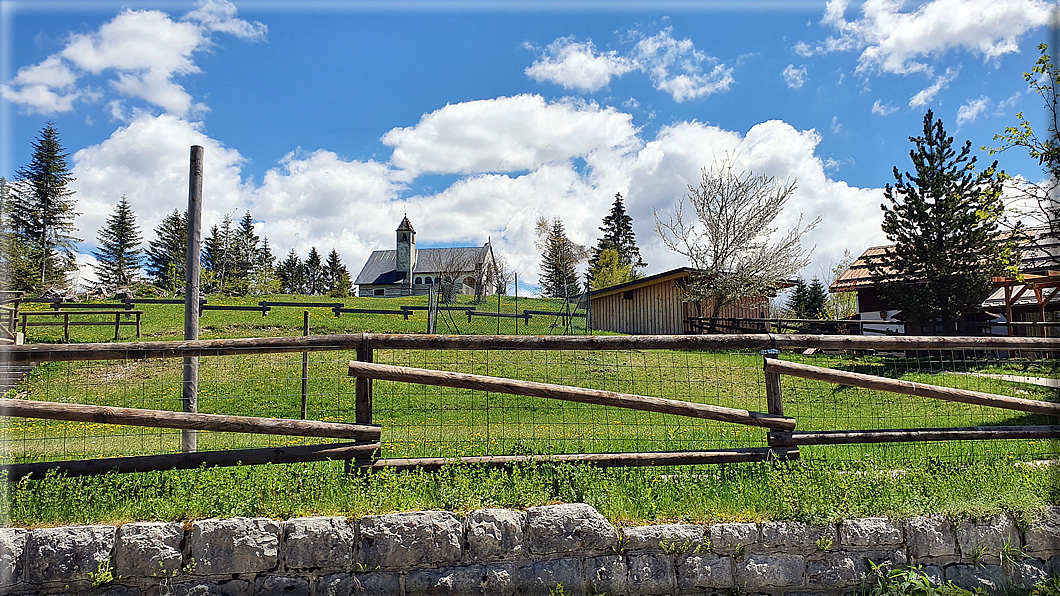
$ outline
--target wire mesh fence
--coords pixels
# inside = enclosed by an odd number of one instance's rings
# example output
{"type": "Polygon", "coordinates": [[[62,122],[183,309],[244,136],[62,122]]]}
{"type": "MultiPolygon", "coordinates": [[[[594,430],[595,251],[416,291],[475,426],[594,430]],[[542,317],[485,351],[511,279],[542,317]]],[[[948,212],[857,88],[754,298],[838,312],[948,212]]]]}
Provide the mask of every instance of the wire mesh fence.
{"type": "MultiPolygon", "coordinates": [[[[718,450],[768,446],[766,429],[732,423],[486,391],[375,381],[372,390],[372,421],[382,426],[382,458],[718,450]]],[[[678,400],[760,412],[768,410],[762,356],[758,349],[660,349],[657,342],[636,350],[637,338],[624,338],[625,348],[571,347],[573,341],[539,349],[423,349],[412,347],[424,336],[406,336],[401,347],[374,340],[373,362],[531,381],[678,400]]],[[[908,381],[1046,401],[1060,400],[1057,351],[959,350],[909,350],[869,353],[858,350],[806,353],[799,349],[781,352],[781,359],[908,381]]],[[[1057,418],[982,406],[907,396],[785,376],[781,384],[784,414],[796,419],[798,431],[999,426],[1058,425],[1057,418]]],[[[141,358],[131,351],[120,359],[44,363],[5,396],[23,399],[180,411],[182,374],[180,358],[141,358]]],[[[198,412],[298,419],[302,410],[302,352],[201,356],[198,412]]],[[[180,451],[180,431],[90,423],[8,418],[0,429],[0,457],[8,463],[175,453],[180,451]]],[[[985,458],[1024,460],[1051,459],[1060,456],[1057,440],[1029,439],[803,446],[800,456],[834,461],[985,458]]],[[[356,379],[347,376],[347,364],[358,357],[349,342],[309,353],[305,410],[309,419],[336,422],[356,422],[356,379]]],[[[319,443],[328,440],[199,431],[198,446],[204,451],[319,443]]]]}

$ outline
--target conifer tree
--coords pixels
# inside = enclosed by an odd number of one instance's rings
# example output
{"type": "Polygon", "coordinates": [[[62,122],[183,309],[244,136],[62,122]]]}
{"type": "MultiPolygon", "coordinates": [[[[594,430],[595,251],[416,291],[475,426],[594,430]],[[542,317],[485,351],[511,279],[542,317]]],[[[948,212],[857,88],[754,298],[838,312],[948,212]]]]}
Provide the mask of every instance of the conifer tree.
{"type": "Polygon", "coordinates": [[[94,268],[100,284],[106,287],[128,286],[138,280],[144,253],[140,247],[142,236],[127,196],[123,194],[113,213],[107,218],[105,226],[97,234],[99,248],[92,253],[98,261],[94,268]]]}
{"type": "Polygon", "coordinates": [[[175,209],[164,217],[154,231],[155,239],[150,241],[146,252],[147,262],[146,267],[148,275],[157,286],[171,292],[182,286],[185,280],[187,243],[187,213],[175,209]]]}
{"type": "Polygon", "coordinates": [[[334,247],[329,254],[323,268],[324,288],[327,294],[334,297],[343,297],[349,294],[351,285],[348,271],[334,247]]]}
{"type": "Polygon", "coordinates": [[[235,243],[235,233],[232,227],[232,220],[230,214],[225,214],[222,219],[221,225],[212,225],[207,237],[202,242],[202,285],[204,289],[223,292],[229,291],[229,277],[233,271],[236,256],[235,243]]]}
{"type": "Polygon", "coordinates": [[[791,316],[796,319],[806,318],[807,309],[808,287],[803,279],[800,277],[797,279],[786,304],[786,306],[791,316]]]}
{"type": "Polygon", "coordinates": [[[881,257],[868,263],[874,283],[885,303],[901,310],[907,322],[926,323],[941,320],[944,332],[952,332],[956,321],[965,314],[976,311],[991,289],[991,276],[1002,274],[1011,257],[1011,248],[1000,241],[999,221],[1004,209],[1001,199],[1003,178],[996,170],[997,161],[982,171],[975,171],[976,158],[970,155],[970,141],[956,151],[952,137],[946,135],[942,122],[929,110],[924,118],[923,136],[909,137],[915,148],[909,152],[915,172],[902,175],[896,166],[893,170],[896,184],[885,186],[884,195],[888,202],[880,206],[884,213],[883,231],[893,244],[881,257]]]}
{"type": "Polygon", "coordinates": [[[10,289],[31,287],[20,283],[16,280],[35,280],[34,267],[27,249],[25,245],[16,233],[14,221],[14,213],[16,197],[12,185],[4,178],[0,176],[0,289],[10,289]]]}
{"type": "Polygon", "coordinates": [[[303,265],[304,273],[304,282],[306,293],[310,295],[321,295],[325,293],[324,278],[324,270],[320,255],[315,246],[312,246],[303,265]]]}
{"type": "Polygon", "coordinates": [[[277,279],[275,267],[275,258],[271,251],[271,247],[267,237],[263,237],[261,247],[257,254],[257,259],[252,273],[250,279],[250,292],[253,294],[269,294],[277,292],[280,288],[279,280],[277,279]]]}
{"type": "Polygon", "coordinates": [[[828,294],[826,289],[818,277],[814,276],[806,291],[805,311],[804,314],[805,318],[821,319],[825,317],[828,294]]]}
{"type": "Polygon", "coordinates": [[[229,275],[231,281],[229,292],[241,295],[249,291],[251,277],[254,273],[259,260],[259,237],[255,234],[253,219],[248,209],[240,220],[238,228],[235,233],[232,250],[233,255],[232,262],[232,269],[229,275]]]}
{"type": "Polygon", "coordinates": [[[280,283],[280,292],[287,294],[299,294],[306,293],[304,286],[304,267],[295,250],[292,248],[285,259],[276,267],[276,276],[280,283]]]}
{"type": "Polygon", "coordinates": [[[626,213],[621,193],[616,193],[610,214],[603,219],[603,225],[598,229],[605,234],[599,238],[590,258],[587,276],[591,287],[598,287],[599,283],[594,281],[600,271],[600,257],[602,252],[609,249],[615,250],[619,257],[617,269],[610,270],[607,275],[614,280],[614,270],[628,270],[627,278],[610,285],[615,285],[640,278],[639,271],[647,266],[642,259],[639,249],[636,244],[632,223],[632,218],[626,213]]]}
{"type": "Polygon", "coordinates": [[[15,233],[26,248],[35,270],[33,279],[16,279],[14,283],[22,289],[37,289],[52,284],[65,285],[65,273],[76,268],[73,253],[74,243],[80,240],[70,235],[77,230],[74,225],[75,207],[74,192],[67,187],[74,180],[66,160],[67,156],[53,123],[48,121],[33,144],[33,153],[30,163],[17,170],[17,184],[13,215],[15,233]]]}
{"type": "Polygon", "coordinates": [[[570,298],[580,294],[581,290],[575,268],[577,263],[584,260],[587,252],[584,247],[570,240],[567,236],[562,222],[558,217],[551,220],[540,218],[536,226],[538,237],[537,247],[542,251],[541,274],[542,293],[545,297],[556,298],[570,298]]]}

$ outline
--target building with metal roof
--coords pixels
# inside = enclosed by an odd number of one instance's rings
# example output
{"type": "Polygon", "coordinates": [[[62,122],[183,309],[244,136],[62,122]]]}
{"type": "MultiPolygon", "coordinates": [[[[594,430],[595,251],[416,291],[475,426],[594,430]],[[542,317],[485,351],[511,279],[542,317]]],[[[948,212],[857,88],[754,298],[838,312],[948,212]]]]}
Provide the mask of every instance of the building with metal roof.
{"type": "Polygon", "coordinates": [[[496,293],[496,265],[491,245],[488,240],[482,247],[417,248],[415,240],[416,232],[406,215],[396,230],[396,244],[393,250],[379,250],[373,251],[355,279],[360,297],[391,297],[428,294],[432,286],[439,286],[458,294],[467,294],[479,296],[490,295],[496,293]]]}

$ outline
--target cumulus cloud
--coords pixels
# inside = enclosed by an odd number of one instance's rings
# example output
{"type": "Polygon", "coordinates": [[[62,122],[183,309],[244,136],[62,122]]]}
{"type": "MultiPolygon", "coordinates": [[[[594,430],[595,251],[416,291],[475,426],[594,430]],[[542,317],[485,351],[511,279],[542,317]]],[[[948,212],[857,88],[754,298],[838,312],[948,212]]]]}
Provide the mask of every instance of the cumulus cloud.
{"type": "Polygon", "coordinates": [[[514,172],[536,168],[544,164],[586,157],[593,152],[618,150],[636,139],[631,115],[610,107],[602,108],[596,104],[572,100],[547,102],[539,95],[519,95],[450,105],[423,116],[416,126],[392,129],[382,137],[383,143],[394,147],[391,163],[412,178],[422,173],[459,173],[514,172]]]}
{"type": "Polygon", "coordinates": [[[796,68],[793,64],[789,64],[785,68],[782,73],[784,79],[789,88],[795,89],[800,88],[804,85],[807,74],[807,70],[805,66],[796,68]]]}
{"type": "Polygon", "coordinates": [[[922,107],[930,103],[942,89],[946,87],[956,78],[958,70],[953,68],[947,68],[944,74],[937,77],[932,84],[912,96],[909,102],[909,106],[915,108],[922,107]]]}
{"type": "Polygon", "coordinates": [[[84,78],[106,77],[109,88],[124,98],[140,100],[177,116],[199,115],[206,109],[202,103],[196,103],[175,78],[200,72],[193,59],[194,54],[209,47],[215,32],[230,34],[245,39],[261,39],[267,30],[264,25],[237,19],[235,7],[226,0],[201,0],[195,9],[178,22],[158,10],[125,10],[93,32],[72,34],[64,48],[38,64],[20,69],[13,79],[0,87],[1,96],[28,111],[46,114],[70,111],[77,100],[99,100],[100,96],[84,78]]]}
{"type": "Polygon", "coordinates": [[[782,230],[797,224],[800,213],[808,220],[824,214],[824,221],[806,240],[816,246],[815,263],[828,264],[848,249],[854,253],[881,239],[878,219],[864,215],[877,212],[880,190],[852,188],[826,174],[835,165],[815,155],[822,137],[814,130],[798,130],[783,121],[762,122],[744,133],[696,122],[676,122],[645,139],[630,125],[628,114],[579,103],[547,103],[534,95],[450,105],[425,116],[417,126],[392,131],[395,150],[391,162],[345,160],[329,150],[291,151],[257,182],[244,179],[242,155],[205,134],[200,126],[171,115],[140,114],[101,143],[75,152],[73,159],[81,234],[88,239],[81,249],[90,253],[95,234],[122,194],[128,196],[147,241],[165,214],[186,207],[188,145],[204,145],[208,174],[205,180],[203,226],[207,230],[227,213],[237,217],[249,209],[278,256],[292,249],[304,257],[311,245],[323,250],[337,249],[355,275],[372,250],[392,247],[394,230],[405,212],[417,227],[419,246],[480,245],[490,238],[526,283],[536,283],[539,269],[533,226],[538,217],[562,217],[572,240],[593,245],[615,192],[622,192],[650,273],[686,265],[682,257],[668,251],[654,234],[654,213],[669,214],[713,160],[734,154],[740,168],[797,181],[797,192],[777,224],[782,230]],[[556,131],[551,138],[534,140],[517,127],[469,134],[461,125],[476,118],[491,123],[533,119],[533,130],[556,131]],[[456,175],[456,180],[437,192],[409,195],[407,186],[412,174],[429,173],[456,175]],[[445,150],[430,150],[418,140],[432,135],[445,150]],[[518,107],[520,118],[509,117],[518,107]]]}
{"type": "Polygon", "coordinates": [[[564,37],[555,40],[547,46],[540,57],[530,66],[525,69],[525,74],[536,81],[557,83],[565,88],[586,92],[593,92],[608,85],[612,77],[622,76],[634,68],[632,61],[628,58],[620,56],[614,51],[598,53],[592,41],[579,42],[570,37],[564,37]]]}
{"type": "Polygon", "coordinates": [[[959,127],[966,123],[974,122],[984,113],[989,109],[991,102],[990,98],[982,95],[979,99],[971,100],[960,106],[957,112],[956,120],[959,127]]]}
{"type": "Polygon", "coordinates": [[[672,96],[679,103],[728,90],[734,81],[731,68],[696,48],[691,39],[676,39],[671,26],[654,35],[645,36],[637,32],[630,33],[637,41],[628,55],[621,55],[615,51],[601,54],[597,52],[592,42],[579,42],[570,37],[558,38],[549,45],[541,57],[525,70],[527,75],[539,82],[549,81],[571,89],[587,92],[595,91],[607,85],[613,76],[621,76],[634,70],[648,75],[655,88],[672,96]]]}
{"type": "Polygon", "coordinates": [[[1020,38],[1033,29],[1048,23],[1053,5],[1046,0],[1013,0],[1005,2],[990,0],[931,0],[910,11],[903,11],[905,3],[895,0],[867,0],[861,4],[859,16],[851,21],[845,20],[849,0],[828,0],[822,23],[835,29],[837,34],[811,47],[804,43],[795,47],[804,54],[859,51],[857,71],[878,71],[895,74],[932,73],[932,66],[927,60],[954,49],[965,50],[989,60],[1017,51],[1020,38]]]}

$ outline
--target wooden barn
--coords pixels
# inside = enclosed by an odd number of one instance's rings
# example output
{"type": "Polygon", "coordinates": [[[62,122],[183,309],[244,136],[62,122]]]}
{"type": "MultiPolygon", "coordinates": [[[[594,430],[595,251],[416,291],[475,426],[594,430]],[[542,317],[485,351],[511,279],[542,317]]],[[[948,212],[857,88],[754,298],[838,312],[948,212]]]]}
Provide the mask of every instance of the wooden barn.
{"type": "MultiPolygon", "coordinates": [[[[686,321],[690,317],[706,316],[711,310],[709,303],[698,304],[682,302],[682,293],[676,283],[690,275],[693,269],[684,267],[642,278],[638,280],[591,292],[591,321],[592,329],[639,335],[665,335],[684,334],[690,331],[686,321]]],[[[719,316],[723,318],[765,318],[769,313],[768,297],[751,297],[724,307],[719,316]]]]}

